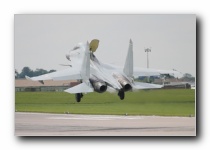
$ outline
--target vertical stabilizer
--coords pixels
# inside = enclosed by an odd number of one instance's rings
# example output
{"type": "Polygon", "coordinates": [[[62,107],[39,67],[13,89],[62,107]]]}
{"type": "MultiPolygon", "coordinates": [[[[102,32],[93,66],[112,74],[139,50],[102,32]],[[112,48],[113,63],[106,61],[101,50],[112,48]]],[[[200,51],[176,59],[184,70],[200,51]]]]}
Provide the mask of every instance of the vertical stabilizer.
{"type": "Polygon", "coordinates": [[[83,61],[81,71],[81,75],[83,80],[89,80],[90,74],[90,53],[89,49],[89,45],[88,41],[85,48],[85,52],[83,61]]]}
{"type": "Polygon", "coordinates": [[[123,73],[124,71],[125,75],[129,76],[127,77],[132,77],[133,75],[133,43],[131,39],[130,40],[128,50],[128,51],[126,59],[124,66],[123,73]]]}
{"type": "Polygon", "coordinates": [[[82,81],[83,82],[75,86],[65,90],[65,92],[72,93],[72,94],[76,94],[76,98],[77,102],[81,102],[80,101],[83,96],[82,92],[83,93],[93,92],[94,90],[90,82],[89,83],[90,73],[90,52],[89,43],[87,42],[85,46],[84,54],[84,58],[83,59],[80,73],[82,81]]]}

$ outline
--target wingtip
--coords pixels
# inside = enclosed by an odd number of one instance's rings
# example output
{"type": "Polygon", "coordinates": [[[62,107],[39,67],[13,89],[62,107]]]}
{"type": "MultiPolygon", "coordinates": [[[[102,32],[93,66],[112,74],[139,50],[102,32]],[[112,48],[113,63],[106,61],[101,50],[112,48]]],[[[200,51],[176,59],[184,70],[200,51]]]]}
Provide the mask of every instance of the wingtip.
{"type": "Polygon", "coordinates": [[[27,80],[31,80],[31,78],[25,75],[25,77],[27,80]]]}

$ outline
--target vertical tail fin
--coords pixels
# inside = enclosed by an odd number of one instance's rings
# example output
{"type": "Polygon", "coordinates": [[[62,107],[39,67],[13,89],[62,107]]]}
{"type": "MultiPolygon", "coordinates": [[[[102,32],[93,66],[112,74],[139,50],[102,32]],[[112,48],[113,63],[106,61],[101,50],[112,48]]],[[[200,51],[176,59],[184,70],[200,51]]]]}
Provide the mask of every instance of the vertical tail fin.
{"type": "Polygon", "coordinates": [[[90,73],[90,49],[88,41],[87,44],[85,46],[84,58],[82,64],[81,70],[80,73],[82,81],[82,83],[80,83],[80,84],[65,90],[65,92],[72,93],[72,94],[75,93],[75,94],[80,93],[85,93],[92,92],[94,91],[92,86],[90,82],[89,83],[90,73]]]}
{"type": "Polygon", "coordinates": [[[83,80],[88,80],[90,76],[90,53],[89,49],[89,45],[88,41],[85,48],[85,52],[83,61],[81,71],[81,75],[83,80]]]}
{"type": "Polygon", "coordinates": [[[128,50],[127,56],[126,59],[124,66],[123,72],[129,77],[132,77],[133,75],[133,43],[131,39],[130,40],[128,50]]]}

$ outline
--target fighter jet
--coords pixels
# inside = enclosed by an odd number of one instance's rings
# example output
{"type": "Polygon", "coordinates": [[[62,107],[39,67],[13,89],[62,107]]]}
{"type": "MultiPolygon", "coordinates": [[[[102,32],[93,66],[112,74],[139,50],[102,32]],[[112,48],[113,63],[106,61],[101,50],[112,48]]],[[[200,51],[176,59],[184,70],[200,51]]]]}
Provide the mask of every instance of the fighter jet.
{"type": "Polygon", "coordinates": [[[129,45],[127,55],[124,66],[120,67],[109,64],[103,63],[97,59],[94,53],[97,49],[99,44],[99,39],[95,39],[88,43],[79,43],[71,50],[69,52],[66,57],[69,62],[68,68],[64,70],[59,71],[34,77],[30,77],[26,76],[26,79],[37,81],[44,83],[44,80],[76,80],[80,83],[73,87],[67,89],[64,91],[75,95],[76,101],[80,102],[82,97],[84,93],[95,92],[101,93],[108,92],[116,92],[122,101],[125,97],[125,92],[146,89],[152,89],[161,88],[163,85],[152,84],[148,83],[134,82],[134,76],[147,76],[165,74],[172,73],[175,71],[165,71],[150,69],[145,69],[135,68],[134,70],[133,63],[133,43],[130,38],[129,45]]]}

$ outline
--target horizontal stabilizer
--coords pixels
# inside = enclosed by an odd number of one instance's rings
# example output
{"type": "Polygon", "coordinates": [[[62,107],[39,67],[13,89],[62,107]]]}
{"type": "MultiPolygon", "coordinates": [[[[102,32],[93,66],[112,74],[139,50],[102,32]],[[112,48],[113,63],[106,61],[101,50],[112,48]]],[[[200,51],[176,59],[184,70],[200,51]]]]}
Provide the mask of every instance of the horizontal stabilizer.
{"type": "Polygon", "coordinates": [[[80,84],[68,89],[64,90],[65,92],[74,94],[75,93],[84,93],[93,92],[94,91],[92,87],[89,85],[87,85],[89,84],[84,82],[80,84]]]}
{"type": "Polygon", "coordinates": [[[134,89],[138,90],[145,89],[154,89],[161,88],[164,86],[162,85],[154,84],[146,83],[138,82],[134,82],[134,87],[133,85],[134,89]]]}

